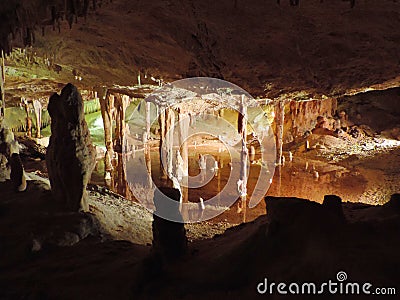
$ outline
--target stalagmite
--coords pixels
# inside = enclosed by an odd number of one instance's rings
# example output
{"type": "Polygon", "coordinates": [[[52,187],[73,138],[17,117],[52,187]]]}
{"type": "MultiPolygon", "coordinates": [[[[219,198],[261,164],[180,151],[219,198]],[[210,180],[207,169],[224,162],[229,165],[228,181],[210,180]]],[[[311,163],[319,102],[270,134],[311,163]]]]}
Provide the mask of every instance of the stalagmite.
{"type": "Polygon", "coordinates": [[[41,131],[42,113],[42,105],[37,99],[33,100],[33,106],[35,115],[36,123],[36,138],[41,138],[41,131]]]}
{"type": "Polygon", "coordinates": [[[24,107],[26,115],[26,126],[25,130],[27,134],[28,137],[32,137],[32,120],[29,116],[29,104],[27,100],[23,97],[21,99],[21,105],[24,107]]]}
{"type": "Polygon", "coordinates": [[[55,94],[50,98],[48,109],[51,119],[51,135],[49,144],[46,155],[46,161],[53,197],[65,209],[72,211],[76,211],[80,210],[87,211],[88,207],[86,196],[86,187],[95,165],[96,151],[92,143],[88,127],[84,117],[84,106],[82,98],[77,89],[72,84],[68,84],[62,90],[61,95],[55,94]]]}

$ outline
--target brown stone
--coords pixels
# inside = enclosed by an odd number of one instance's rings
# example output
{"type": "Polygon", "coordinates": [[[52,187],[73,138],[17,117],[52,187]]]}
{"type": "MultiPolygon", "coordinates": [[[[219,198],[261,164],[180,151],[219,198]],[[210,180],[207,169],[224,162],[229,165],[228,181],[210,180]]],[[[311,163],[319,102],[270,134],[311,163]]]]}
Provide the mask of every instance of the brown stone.
{"type": "Polygon", "coordinates": [[[342,204],[342,200],[339,196],[335,195],[325,195],[324,198],[323,203],[323,207],[331,212],[342,220],[345,220],[345,217],[343,211],[342,204]]]}
{"type": "Polygon", "coordinates": [[[14,186],[15,190],[21,192],[26,190],[27,185],[22,162],[19,154],[15,153],[13,153],[10,158],[9,161],[11,169],[10,178],[14,186]]]}
{"type": "Polygon", "coordinates": [[[400,194],[399,194],[395,193],[397,194],[393,194],[390,199],[385,205],[385,207],[393,211],[398,212],[400,213],[400,194]]]}
{"type": "Polygon", "coordinates": [[[153,246],[154,252],[162,258],[164,262],[169,262],[178,259],[186,254],[187,250],[187,239],[183,221],[179,209],[180,194],[179,190],[172,188],[161,188],[155,190],[154,197],[154,203],[156,210],[153,216],[153,222],[152,226],[153,234],[153,246]],[[162,199],[166,196],[176,201],[176,206],[167,205],[162,199]],[[175,222],[163,218],[164,215],[170,216],[181,220],[181,222],[175,222]]]}
{"type": "Polygon", "coordinates": [[[88,211],[88,206],[86,202],[86,187],[94,167],[96,154],[84,116],[84,106],[82,98],[75,86],[68,84],[62,90],[61,95],[55,94],[50,98],[48,109],[51,119],[51,131],[52,133],[46,155],[46,162],[53,195],[55,199],[61,203],[67,210],[76,211],[81,210],[88,211]]]}
{"type": "Polygon", "coordinates": [[[1,174],[0,177],[4,179],[7,178],[7,172],[8,174],[7,166],[3,164],[8,162],[8,163],[11,170],[10,174],[10,178],[16,191],[22,192],[26,190],[27,186],[23,165],[19,153],[19,143],[15,140],[14,135],[10,129],[4,128],[0,128],[0,151],[2,163],[2,166],[0,166],[0,170],[1,174]]]}
{"type": "MultiPolygon", "coordinates": [[[[265,198],[267,213],[267,217],[270,223],[276,223],[278,229],[284,234],[288,234],[292,240],[297,240],[298,242],[311,238],[321,238],[328,235],[336,235],[340,233],[345,223],[342,216],[338,216],[337,210],[337,199],[330,198],[322,205],[308,200],[291,197],[277,197],[267,196],[265,198]],[[336,209],[325,209],[328,204],[336,209]]],[[[271,233],[268,229],[267,234],[271,233]]]]}

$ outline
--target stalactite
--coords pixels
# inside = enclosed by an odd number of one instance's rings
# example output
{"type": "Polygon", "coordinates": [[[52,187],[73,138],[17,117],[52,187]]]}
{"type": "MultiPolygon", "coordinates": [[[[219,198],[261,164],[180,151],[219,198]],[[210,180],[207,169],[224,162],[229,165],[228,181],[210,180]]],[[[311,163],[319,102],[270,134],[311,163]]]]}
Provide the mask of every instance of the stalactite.
{"type": "Polygon", "coordinates": [[[55,0],[50,3],[45,3],[45,1],[34,1],[12,0],[7,0],[7,5],[0,5],[0,17],[2,24],[0,31],[0,50],[3,49],[8,55],[11,51],[13,41],[19,39],[15,32],[20,29],[20,39],[16,42],[21,42],[26,46],[30,46],[35,43],[35,26],[39,24],[39,29],[44,36],[45,32],[45,26],[52,26],[54,31],[57,25],[59,33],[61,30],[60,20],[66,19],[71,29],[73,24],[78,22],[78,17],[87,17],[90,8],[96,10],[99,0],[92,0],[92,7],[90,7],[90,0],[55,0]],[[50,16],[47,14],[50,10],[50,16]]]}
{"type": "Polygon", "coordinates": [[[290,135],[293,139],[300,138],[308,131],[312,130],[315,125],[317,117],[321,115],[327,117],[328,119],[332,117],[335,113],[337,108],[337,101],[335,98],[323,100],[301,101],[291,101],[289,107],[289,112],[286,117],[285,124],[284,140],[287,141],[290,135]]]}

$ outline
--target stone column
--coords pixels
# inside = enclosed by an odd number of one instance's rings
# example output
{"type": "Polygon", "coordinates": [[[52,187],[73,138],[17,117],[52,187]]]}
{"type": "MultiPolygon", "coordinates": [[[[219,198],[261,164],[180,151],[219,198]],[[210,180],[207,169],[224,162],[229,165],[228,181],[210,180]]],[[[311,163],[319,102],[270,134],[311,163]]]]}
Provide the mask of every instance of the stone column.
{"type": "Polygon", "coordinates": [[[188,145],[187,140],[190,121],[189,114],[180,110],[178,115],[180,132],[179,131],[180,143],[181,155],[183,162],[183,176],[185,177],[189,176],[188,171],[189,160],[188,157],[188,145]]]}
{"type": "Polygon", "coordinates": [[[105,98],[101,97],[100,100],[101,111],[102,115],[104,128],[105,144],[106,149],[105,160],[105,170],[109,172],[113,169],[111,160],[113,156],[113,152],[112,131],[112,110],[114,106],[114,98],[111,93],[107,92],[105,98]]]}
{"type": "Polygon", "coordinates": [[[0,114],[0,126],[1,126],[3,119],[4,121],[5,113],[5,91],[4,87],[5,79],[5,66],[4,53],[2,49],[2,54],[0,70],[0,95],[1,99],[0,114]]]}
{"type": "Polygon", "coordinates": [[[166,132],[165,128],[166,124],[166,117],[165,108],[159,108],[161,109],[158,120],[159,121],[160,131],[160,143],[159,147],[160,171],[161,176],[165,178],[166,176],[166,172],[163,166],[163,162],[167,163],[166,162],[166,156],[165,154],[166,150],[165,146],[166,136],[166,132]]]}
{"type": "Polygon", "coordinates": [[[279,101],[275,107],[275,112],[276,132],[276,150],[277,152],[276,163],[280,165],[282,162],[283,144],[283,140],[284,120],[284,103],[283,101],[279,101]]]}
{"type": "Polygon", "coordinates": [[[124,120],[122,120],[123,111],[122,102],[122,98],[120,94],[116,94],[115,96],[114,94],[115,117],[115,137],[113,141],[114,143],[114,150],[117,152],[122,152],[123,136],[123,126],[124,120]]]}
{"type": "Polygon", "coordinates": [[[28,100],[23,97],[21,99],[21,103],[23,106],[25,110],[26,116],[26,129],[27,135],[30,139],[32,136],[32,121],[30,117],[29,116],[29,105],[28,100]]]}
{"type": "Polygon", "coordinates": [[[130,99],[129,96],[125,95],[122,95],[121,103],[120,122],[121,128],[120,132],[121,136],[121,146],[122,152],[127,152],[128,148],[126,136],[126,131],[127,133],[125,118],[126,120],[126,110],[128,107],[130,103],[130,99]]]}
{"type": "Polygon", "coordinates": [[[247,186],[247,164],[248,160],[247,137],[247,107],[245,103],[245,98],[242,94],[240,102],[240,110],[238,118],[238,130],[241,137],[242,142],[241,153],[241,159],[240,178],[238,184],[238,190],[240,197],[239,211],[243,211],[243,218],[245,218],[246,208],[247,186]]]}
{"type": "Polygon", "coordinates": [[[174,136],[175,114],[174,110],[171,108],[167,108],[166,111],[166,124],[165,128],[166,138],[165,144],[166,148],[166,153],[167,173],[169,176],[174,173],[173,172],[173,150],[174,136]]]}
{"type": "Polygon", "coordinates": [[[150,140],[151,134],[151,102],[146,102],[145,108],[146,118],[146,135],[144,141],[144,142],[148,142],[146,141],[150,140]]]}
{"type": "Polygon", "coordinates": [[[33,100],[33,105],[36,121],[36,138],[40,138],[41,136],[41,129],[42,111],[42,104],[37,100],[33,100]]]}

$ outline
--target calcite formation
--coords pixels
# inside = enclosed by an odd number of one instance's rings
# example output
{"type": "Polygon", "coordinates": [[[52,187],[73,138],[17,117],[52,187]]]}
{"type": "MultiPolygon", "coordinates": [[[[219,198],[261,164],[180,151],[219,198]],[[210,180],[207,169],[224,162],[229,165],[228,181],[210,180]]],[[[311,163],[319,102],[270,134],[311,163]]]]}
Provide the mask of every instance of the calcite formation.
{"type": "Polygon", "coordinates": [[[76,87],[71,84],[67,84],[62,90],[61,95],[55,94],[50,97],[48,108],[49,113],[51,117],[51,135],[49,144],[46,155],[46,162],[53,196],[66,210],[76,211],[80,210],[87,211],[88,207],[86,200],[86,187],[89,180],[95,164],[96,152],[91,139],[87,124],[84,117],[84,106],[82,98],[76,87]]]}

